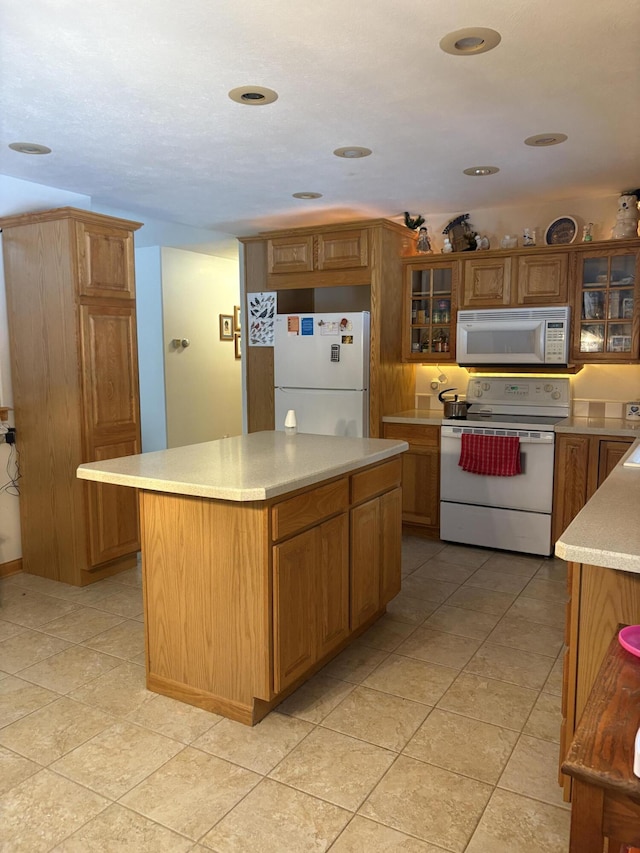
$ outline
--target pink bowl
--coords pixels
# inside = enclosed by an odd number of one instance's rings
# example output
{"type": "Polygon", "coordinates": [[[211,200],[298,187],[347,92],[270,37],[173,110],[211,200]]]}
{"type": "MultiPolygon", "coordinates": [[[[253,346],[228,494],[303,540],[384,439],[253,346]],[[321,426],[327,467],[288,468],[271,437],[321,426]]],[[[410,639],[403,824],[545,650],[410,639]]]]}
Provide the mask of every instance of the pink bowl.
{"type": "Polygon", "coordinates": [[[618,635],[618,639],[623,648],[624,648],[632,654],[640,658],[640,625],[632,625],[621,629],[618,635]]]}

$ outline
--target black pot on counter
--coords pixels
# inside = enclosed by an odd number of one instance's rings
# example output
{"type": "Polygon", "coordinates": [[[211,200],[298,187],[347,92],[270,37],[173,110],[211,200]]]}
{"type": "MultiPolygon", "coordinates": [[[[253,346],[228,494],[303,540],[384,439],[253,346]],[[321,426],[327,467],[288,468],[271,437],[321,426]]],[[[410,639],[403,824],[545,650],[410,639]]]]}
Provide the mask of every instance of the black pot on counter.
{"type": "Polygon", "coordinates": [[[453,398],[448,400],[444,399],[444,395],[452,391],[456,391],[456,388],[450,388],[440,392],[437,399],[444,405],[444,419],[466,419],[468,407],[472,405],[463,400],[459,400],[456,393],[453,398]]]}

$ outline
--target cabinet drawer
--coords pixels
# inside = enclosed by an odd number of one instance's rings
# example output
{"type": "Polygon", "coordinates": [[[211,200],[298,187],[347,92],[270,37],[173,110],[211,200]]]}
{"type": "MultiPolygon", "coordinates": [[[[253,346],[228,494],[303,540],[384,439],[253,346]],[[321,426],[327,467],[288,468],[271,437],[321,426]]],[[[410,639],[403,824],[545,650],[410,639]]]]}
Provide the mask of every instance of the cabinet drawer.
{"type": "Polygon", "coordinates": [[[272,507],[272,539],[276,541],[321,521],[347,509],[349,504],[349,496],[348,479],[344,478],[295,496],[272,507]]]}
{"type": "Polygon", "coordinates": [[[400,424],[386,423],[384,426],[384,437],[386,438],[406,441],[412,445],[424,447],[435,448],[439,447],[440,427],[436,426],[426,425],[400,424]]]}
{"type": "Polygon", "coordinates": [[[401,459],[399,456],[390,461],[355,474],[351,475],[351,503],[356,504],[389,490],[399,485],[401,481],[401,474],[402,466],[401,459]]]}

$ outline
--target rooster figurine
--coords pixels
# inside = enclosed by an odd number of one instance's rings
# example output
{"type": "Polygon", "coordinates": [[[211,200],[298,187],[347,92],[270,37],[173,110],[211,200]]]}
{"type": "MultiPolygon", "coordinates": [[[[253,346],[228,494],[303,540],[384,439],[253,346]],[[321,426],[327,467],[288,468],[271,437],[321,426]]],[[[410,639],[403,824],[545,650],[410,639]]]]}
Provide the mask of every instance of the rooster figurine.
{"type": "Polygon", "coordinates": [[[413,231],[417,230],[420,226],[424,224],[425,220],[422,216],[418,214],[415,218],[411,218],[409,212],[404,212],[404,219],[406,227],[413,231]]]}

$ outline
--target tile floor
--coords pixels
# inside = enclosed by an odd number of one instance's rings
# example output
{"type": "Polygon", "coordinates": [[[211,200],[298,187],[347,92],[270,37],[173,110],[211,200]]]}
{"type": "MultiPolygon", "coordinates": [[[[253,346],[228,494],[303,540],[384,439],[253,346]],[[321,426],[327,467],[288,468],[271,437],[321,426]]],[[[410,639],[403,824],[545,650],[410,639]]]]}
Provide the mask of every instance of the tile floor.
{"type": "Polygon", "coordinates": [[[0,582],[0,849],[7,853],[129,851],[217,851],[221,853],[374,853],[379,850],[412,853],[567,853],[570,814],[557,784],[565,578],[565,563],[404,537],[403,544],[403,588],[384,616],[362,637],[252,729],[145,690],[140,571],[136,569],[82,590],[25,574],[0,582]]]}

